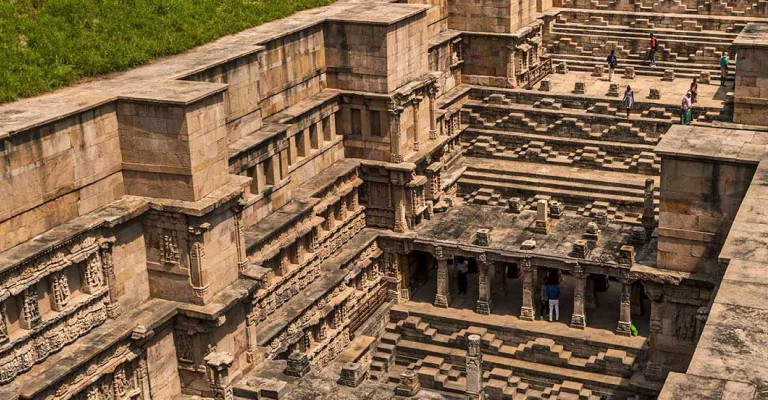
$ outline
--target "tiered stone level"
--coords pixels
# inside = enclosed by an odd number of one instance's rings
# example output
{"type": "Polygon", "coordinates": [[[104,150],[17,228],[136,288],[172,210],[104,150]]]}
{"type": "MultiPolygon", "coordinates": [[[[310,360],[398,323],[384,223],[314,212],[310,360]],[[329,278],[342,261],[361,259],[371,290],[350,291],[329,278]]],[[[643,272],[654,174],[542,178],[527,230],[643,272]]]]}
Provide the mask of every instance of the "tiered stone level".
{"type": "Polygon", "coordinates": [[[124,73],[0,107],[0,398],[5,399],[335,399],[583,399],[757,399],[766,389],[764,359],[764,252],[761,197],[766,149],[768,94],[768,6],[765,0],[553,0],[341,0],[124,73]],[[680,126],[681,98],[693,77],[700,78],[693,125],[680,126]],[[549,319],[542,293],[547,284],[559,284],[558,306],[549,319]],[[645,62],[650,32],[661,41],[656,68],[645,62]],[[719,55],[727,51],[731,60],[725,87],[720,86],[719,55]],[[613,48],[620,65],[609,83],[604,59],[613,48]],[[626,86],[634,88],[635,102],[628,115],[621,96],[626,86]],[[746,333],[733,345],[734,331],[746,333]]]}

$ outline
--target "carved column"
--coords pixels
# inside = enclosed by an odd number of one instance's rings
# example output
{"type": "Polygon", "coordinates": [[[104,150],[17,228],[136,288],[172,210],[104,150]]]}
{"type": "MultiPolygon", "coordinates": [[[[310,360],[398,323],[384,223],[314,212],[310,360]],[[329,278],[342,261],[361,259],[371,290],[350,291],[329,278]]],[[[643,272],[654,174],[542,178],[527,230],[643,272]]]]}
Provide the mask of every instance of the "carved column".
{"type": "Polygon", "coordinates": [[[6,307],[5,301],[0,301],[0,343],[4,343],[9,339],[8,334],[6,307]]]}
{"type": "Polygon", "coordinates": [[[654,381],[664,380],[663,370],[658,349],[658,335],[661,334],[662,326],[661,309],[663,293],[662,286],[654,284],[644,284],[644,291],[651,301],[650,332],[648,340],[649,342],[649,359],[646,367],[645,374],[646,379],[654,381]]]}
{"type": "Polygon", "coordinates": [[[390,160],[393,163],[400,163],[404,160],[400,150],[401,130],[400,126],[401,122],[401,115],[404,110],[396,101],[393,101],[388,110],[390,117],[390,160]]]}
{"type": "Polygon", "coordinates": [[[447,308],[449,307],[451,298],[450,293],[449,275],[448,272],[447,260],[444,256],[442,247],[435,247],[435,256],[437,259],[437,291],[434,305],[438,307],[447,308]]]}
{"type": "Polygon", "coordinates": [[[408,226],[406,218],[406,198],[404,182],[401,180],[392,181],[392,189],[394,212],[394,218],[395,218],[393,230],[398,233],[402,233],[408,231],[408,226]]]}
{"type": "Polygon", "coordinates": [[[654,178],[648,178],[645,183],[644,196],[644,210],[642,216],[642,224],[646,231],[647,236],[650,237],[655,225],[654,202],[654,178]]]}
{"type": "Polygon", "coordinates": [[[215,399],[220,400],[231,400],[234,398],[232,384],[229,378],[229,368],[232,366],[234,359],[231,353],[225,352],[211,352],[204,359],[208,373],[209,380],[215,399]]]}
{"type": "Polygon", "coordinates": [[[120,305],[118,301],[119,296],[123,289],[116,277],[113,256],[113,245],[116,239],[112,238],[103,240],[99,245],[102,262],[102,268],[107,287],[108,287],[109,301],[106,307],[108,317],[113,319],[118,317],[121,314],[120,305]]]}
{"type": "Polygon", "coordinates": [[[190,235],[189,239],[190,269],[189,267],[190,278],[190,282],[195,299],[201,303],[204,301],[209,285],[204,265],[205,253],[205,241],[204,234],[211,227],[208,222],[196,227],[189,227],[188,230],[190,235]]]}
{"type": "Polygon", "coordinates": [[[98,253],[94,253],[88,257],[85,262],[84,275],[84,281],[82,287],[84,292],[88,294],[94,294],[103,286],[102,263],[101,258],[98,253]]]}
{"type": "Polygon", "coordinates": [[[420,103],[422,99],[421,97],[416,97],[412,102],[413,123],[414,133],[414,137],[413,150],[418,152],[420,149],[420,143],[419,138],[421,125],[420,122],[419,113],[420,103]]]}
{"type": "Polygon", "coordinates": [[[51,274],[51,286],[53,302],[52,303],[52,307],[54,311],[61,311],[65,309],[68,304],[70,293],[67,277],[65,271],[58,271],[51,274]]]}
{"type": "Polygon", "coordinates": [[[573,271],[573,276],[575,279],[573,312],[570,325],[572,328],[583,329],[586,327],[585,299],[585,290],[587,278],[587,275],[578,264],[573,271]]]}
{"type": "Polygon", "coordinates": [[[466,387],[465,392],[470,399],[479,399],[483,398],[483,373],[482,366],[483,360],[481,348],[481,336],[476,334],[468,335],[468,345],[465,362],[466,372],[466,387]]]}
{"type": "Polygon", "coordinates": [[[633,280],[626,277],[622,277],[618,279],[622,285],[620,305],[620,315],[616,333],[620,335],[627,336],[631,336],[631,293],[633,280]]]}
{"type": "Polygon", "coordinates": [[[246,356],[247,362],[252,364],[258,361],[259,356],[258,349],[256,328],[258,320],[257,309],[252,305],[248,305],[246,308],[246,335],[247,345],[246,356]]]}
{"type": "Polygon", "coordinates": [[[344,222],[347,218],[348,204],[346,196],[341,196],[340,202],[339,205],[339,220],[344,222]]]}
{"type": "Polygon", "coordinates": [[[517,85],[516,78],[516,64],[515,60],[516,50],[514,46],[506,46],[508,52],[507,61],[507,80],[510,87],[514,87],[517,85]]]}
{"type": "MultiPolygon", "coordinates": [[[[237,250],[238,260],[238,269],[239,273],[244,273],[248,263],[247,254],[247,250],[245,242],[245,238],[243,218],[242,212],[244,208],[240,205],[232,207],[232,210],[234,219],[236,239],[235,242],[237,250]]],[[[322,137],[322,132],[317,135],[322,137]]]]}
{"type": "Polygon", "coordinates": [[[533,267],[530,259],[526,258],[521,260],[521,265],[523,272],[523,286],[522,291],[523,297],[520,320],[533,321],[535,318],[534,281],[534,272],[535,268],[533,267]]]}
{"type": "Polygon", "coordinates": [[[492,308],[491,290],[491,286],[493,262],[487,261],[486,255],[483,252],[478,258],[479,278],[478,276],[479,294],[476,309],[477,314],[489,315],[492,308]]]}
{"type": "Polygon", "coordinates": [[[437,122],[436,109],[436,99],[438,92],[437,83],[433,82],[428,85],[427,90],[429,101],[430,135],[430,140],[435,140],[438,136],[437,122]]]}
{"type": "Polygon", "coordinates": [[[41,322],[41,316],[39,312],[38,293],[36,284],[33,284],[26,288],[22,293],[22,313],[20,321],[21,328],[29,330],[33,328],[41,322]]]}
{"type": "Polygon", "coordinates": [[[352,200],[350,206],[350,210],[354,212],[355,211],[359,208],[359,189],[358,187],[354,187],[352,191],[352,200]]]}
{"type": "Polygon", "coordinates": [[[132,332],[131,338],[137,341],[137,345],[142,347],[138,362],[138,367],[136,373],[138,386],[141,393],[141,399],[145,400],[149,399],[153,399],[153,393],[149,375],[147,359],[147,351],[146,346],[153,335],[153,331],[148,331],[144,325],[138,325],[132,332]]]}

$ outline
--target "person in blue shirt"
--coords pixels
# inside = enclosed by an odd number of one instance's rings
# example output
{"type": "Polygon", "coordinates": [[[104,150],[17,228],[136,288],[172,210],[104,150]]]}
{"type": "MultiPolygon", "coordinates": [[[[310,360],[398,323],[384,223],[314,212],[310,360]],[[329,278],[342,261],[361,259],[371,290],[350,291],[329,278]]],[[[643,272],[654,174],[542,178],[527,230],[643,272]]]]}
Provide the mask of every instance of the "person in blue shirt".
{"type": "Polygon", "coordinates": [[[726,79],[728,75],[728,71],[729,61],[727,53],[724,52],[721,57],[720,59],[721,73],[721,86],[725,86],[726,84],[726,79]]]}
{"type": "Polygon", "coordinates": [[[547,286],[547,295],[549,303],[549,321],[552,322],[553,320],[553,315],[555,316],[555,320],[559,322],[559,304],[560,290],[558,284],[551,284],[547,286]]]}

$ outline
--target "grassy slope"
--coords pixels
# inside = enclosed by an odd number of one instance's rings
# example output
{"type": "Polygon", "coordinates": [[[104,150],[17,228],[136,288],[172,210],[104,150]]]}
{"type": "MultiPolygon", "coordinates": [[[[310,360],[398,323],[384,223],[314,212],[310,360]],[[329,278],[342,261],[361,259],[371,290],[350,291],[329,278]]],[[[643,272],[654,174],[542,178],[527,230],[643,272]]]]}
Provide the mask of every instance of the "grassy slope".
{"type": "Polygon", "coordinates": [[[266,22],[284,17],[300,10],[332,3],[335,0],[0,0],[0,103],[35,95],[74,83],[79,79],[132,68],[157,57],[178,53],[213,40],[266,22]]]}

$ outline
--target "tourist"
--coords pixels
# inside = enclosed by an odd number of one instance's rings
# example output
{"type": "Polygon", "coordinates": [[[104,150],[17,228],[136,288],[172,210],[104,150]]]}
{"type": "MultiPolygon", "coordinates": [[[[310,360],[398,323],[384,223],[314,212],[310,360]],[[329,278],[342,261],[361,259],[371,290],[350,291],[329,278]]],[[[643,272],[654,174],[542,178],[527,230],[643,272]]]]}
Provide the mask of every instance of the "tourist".
{"type": "Polygon", "coordinates": [[[467,277],[468,269],[468,265],[466,260],[460,259],[458,266],[458,295],[467,294],[468,281],[467,277]]]}
{"type": "Polygon", "coordinates": [[[728,75],[729,60],[726,52],[723,52],[723,53],[720,59],[721,73],[721,86],[725,86],[726,84],[726,79],[728,75]]]}
{"type": "Polygon", "coordinates": [[[653,33],[651,33],[650,36],[651,39],[650,42],[649,61],[651,66],[654,67],[656,66],[656,54],[658,47],[658,41],[653,33]]]}
{"type": "Polygon", "coordinates": [[[681,105],[681,124],[688,125],[692,120],[692,112],[691,93],[692,92],[688,91],[682,100],[681,105]]]}
{"type": "Polygon", "coordinates": [[[541,303],[539,309],[540,319],[544,321],[544,316],[547,311],[548,305],[547,285],[546,284],[542,284],[540,290],[540,297],[541,303]]]}
{"type": "Polygon", "coordinates": [[[694,77],[690,86],[690,88],[692,104],[694,104],[697,102],[698,88],[697,78],[695,77],[694,77]]]}
{"type": "Polygon", "coordinates": [[[611,50],[611,54],[607,57],[607,61],[609,68],[609,82],[612,82],[612,80],[614,73],[615,69],[617,66],[618,62],[617,58],[615,54],[615,50],[611,50]]]}
{"type": "Polygon", "coordinates": [[[626,110],[627,119],[631,118],[630,117],[630,112],[634,104],[634,95],[632,90],[629,84],[626,88],[623,100],[623,103],[626,110]]]}
{"type": "Polygon", "coordinates": [[[547,293],[549,308],[549,321],[552,322],[553,320],[553,315],[555,315],[555,321],[559,321],[559,304],[560,290],[558,285],[553,283],[547,286],[547,293]]]}
{"type": "Polygon", "coordinates": [[[630,332],[632,337],[637,337],[639,333],[636,327],[633,323],[630,323],[630,332]]]}
{"type": "Polygon", "coordinates": [[[604,394],[602,396],[601,394],[600,400],[609,400],[608,395],[604,394]]]}

